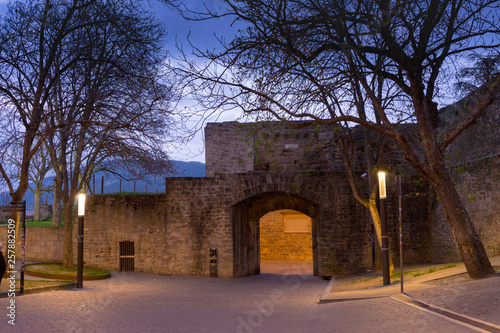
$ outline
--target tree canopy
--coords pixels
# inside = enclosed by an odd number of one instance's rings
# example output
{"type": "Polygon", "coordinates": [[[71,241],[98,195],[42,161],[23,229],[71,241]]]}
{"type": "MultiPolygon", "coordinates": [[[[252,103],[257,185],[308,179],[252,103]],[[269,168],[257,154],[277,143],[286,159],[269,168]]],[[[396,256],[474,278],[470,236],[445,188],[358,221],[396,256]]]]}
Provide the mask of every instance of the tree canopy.
{"type": "Polygon", "coordinates": [[[65,238],[64,265],[72,266],[72,209],[77,192],[84,190],[92,173],[106,162],[120,159],[131,167],[138,163],[149,166],[147,170],[165,174],[170,166],[166,148],[170,126],[173,122],[169,101],[172,97],[171,89],[162,66],[167,52],[163,49],[165,32],[163,27],[139,0],[39,0],[26,3],[14,2],[0,25],[0,101],[3,107],[1,119],[11,130],[1,143],[4,149],[0,158],[0,172],[7,183],[14,201],[21,201],[28,186],[28,171],[34,156],[42,145],[46,145],[55,174],[56,190],[63,201],[65,212],[65,238]],[[7,157],[20,141],[21,145],[19,180],[17,188],[5,171],[8,166],[7,157]]]}
{"type": "Polygon", "coordinates": [[[499,1],[474,0],[470,1],[362,0],[354,1],[314,0],[246,1],[225,0],[225,10],[197,12],[191,11],[187,3],[166,1],[181,12],[189,20],[205,20],[231,17],[246,26],[236,38],[227,43],[221,39],[223,52],[209,52],[198,48],[195,60],[186,55],[176,70],[181,78],[180,89],[197,97],[201,108],[221,109],[231,107],[240,108],[249,113],[264,113],[286,122],[295,119],[307,120],[299,126],[329,123],[356,123],[372,129],[395,140],[403,151],[405,157],[434,187],[453,231],[457,245],[470,275],[474,277],[484,276],[493,272],[481,242],[454,186],[446,164],[446,149],[452,141],[474,122],[492,102],[500,84],[500,76],[496,76],[489,84],[482,87],[483,92],[464,112],[468,114],[458,125],[444,133],[439,131],[439,106],[460,70],[465,67],[471,54],[482,54],[500,47],[500,29],[498,25],[499,1]],[[397,124],[414,121],[418,136],[411,135],[397,124]],[[357,90],[349,89],[348,82],[354,78],[360,83],[361,99],[354,95],[357,90]],[[360,114],[354,105],[354,100],[364,100],[367,111],[365,115],[360,114]]]}

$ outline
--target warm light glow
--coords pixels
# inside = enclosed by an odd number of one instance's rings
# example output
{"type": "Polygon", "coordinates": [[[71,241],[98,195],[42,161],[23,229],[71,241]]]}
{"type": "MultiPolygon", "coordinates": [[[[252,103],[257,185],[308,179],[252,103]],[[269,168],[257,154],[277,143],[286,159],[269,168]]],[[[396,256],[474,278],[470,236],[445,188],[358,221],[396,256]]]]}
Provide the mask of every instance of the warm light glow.
{"type": "Polygon", "coordinates": [[[379,173],[378,171],[379,187],[379,195],[381,199],[385,199],[386,197],[386,187],[385,172],[381,171],[379,173]]]}
{"type": "Polygon", "coordinates": [[[84,216],[85,208],[85,199],[86,197],[85,193],[82,193],[78,194],[78,216],[84,216]]]}

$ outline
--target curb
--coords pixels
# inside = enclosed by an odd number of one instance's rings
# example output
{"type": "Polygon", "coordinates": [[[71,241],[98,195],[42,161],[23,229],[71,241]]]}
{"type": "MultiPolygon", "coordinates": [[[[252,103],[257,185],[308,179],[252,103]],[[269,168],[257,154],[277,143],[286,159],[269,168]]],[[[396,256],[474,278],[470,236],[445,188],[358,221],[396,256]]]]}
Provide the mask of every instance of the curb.
{"type": "Polygon", "coordinates": [[[324,290],[319,299],[317,303],[320,304],[324,298],[328,296],[331,290],[335,279],[333,277],[329,282],[327,286],[324,290]]]}
{"type": "MultiPolygon", "coordinates": [[[[380,292],[379,294],[362,296],[356,295],[358,297],[340,297],[336,298],[334,297],[328,298],[329,294],[325,292],[321,298],[319,304],[360,300],[378,298],[383,298],[387,297],[424,311],[429,312],[442,317],[448,320],[458,322],[463,325],[482,332],[489,332],[500,333],[500,326],[498,325],[465,315],[421,301],[405,293],[398,292],[396,293],[380,292]]],[[[419,279],[415,281],[410,282],[410,284],[424,284],[429,281],[438,280],[463,274],[464,272],[455,272],[446,276],[419,279]]],[[[498,275],[498,265],[493,265],[496,271],[496,275],[498,275]]]]}
{"type": "MultiPolygon", "coordinates": [[[[56,285],[46,287],[26,288],[24,290],[24,295],[29,294],[39,293],[47,291],[60,290],[76,288],[77,284],[76,282],[71,282],[67,283],[63,283],[56,285]]],[[[9,291],[4,291],[0,292],[0,298],[7,298],[9,293],[9,291]]],[[[15,296],[20,296],[19,291],[20,290],[16,289],[15,294],[15,296]]]]}
{"type": "Polygon", "coordinates": [[[326,299],[320,299],[319,304],[337,303],[344,302],[356,301],[372,299],[385,298],[393,296],[391,295],[380,295],[376,296],[359,297],[347,298],[340,298],[334,299],[336,298],[326,299]]]}
{"type": "Polygon", "coordinates": [[[500,326],[478,319],[471,317],[449,310],[433,305],[426,303],[415,298],[407,294],[400,294],[396,295],[390,296],[390,298],[412,306],[433,312],[452,319],[466,324],[489,332],[500,333],[500,326]]]}
{"type": "MultiPolygon", "coordinates": [[[[43,273],[35,272],[27,270],[25,272],[26,276],[27,275],[36,277],[63,280],[67,280],[76,281],[77,277],[76,276],[68,275],[58,275],[43,273]]],[[[88,276],[83,275],[83,281],[90,281],[101,280],[106,279],[111,277],[111,273],[106,275],[88,276]]]]}
{"type": "MultiPolygon", "coordinates": [[[[385,286],[377,286],[362,290],[360,291],[372,291],[376,290],[380,291],[371,295],[359,295],[352,297],[347,296],[341,297],[329,296],[336,293],[325,292],[320,299],[319,304],[332,303],[337,302],[352,301],[368,299],[377,298],[389,297],[401,294],[400,290],[394,291],[388,291],[388,288],[390,288],[400,284],[400,282],[394,282],[389,285],[385,286]]],[[[435,281],[451,277],[459,276],[467,272],[455,272],[446,276],[435,277],[429,276],[424,276],[405,282],[404,286],[424,284],[431,281],[435,281]]],[[[332,281],[329,285],[329,287],[332,286],[333,278],[332,281]]],[[[496,275],[500,274],[497,270],[496,275]]],[[[410,296],[405,292],[403,293],[408,296],[410,296]]]]}

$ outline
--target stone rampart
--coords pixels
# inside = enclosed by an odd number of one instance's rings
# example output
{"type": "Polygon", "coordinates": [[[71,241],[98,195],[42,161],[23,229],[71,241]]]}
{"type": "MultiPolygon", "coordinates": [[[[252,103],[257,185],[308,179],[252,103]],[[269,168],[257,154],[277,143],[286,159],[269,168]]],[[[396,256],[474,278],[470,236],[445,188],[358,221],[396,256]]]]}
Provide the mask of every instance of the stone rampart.
{"type": "MultiPolygon", "coordinates": [[[[115,270],[119,270],[119,242],[132,241],[135,245],[135,267],[137,271],[168,274],[209,276],[209,248],[218,248],[218,276],[223,277],[234,277],[258,274],[260,258],[258,235],[258,222],[261,217],[270,212],[283,209],[291,209],[305,214],[312,218],[312,246],[315,274],[322,276],[343,275],[371,268],[371,224],[367,211],[352,196],[349,185],[343,173],[314,173],[306,177],[297,174],[276,173],[221,175],[205,178],[167,178],[166,183],[166,194],[152,195],[94,195],[89,197],[85,222],[85,262],[90,265],[115,270]]],[[[412,234],[407,234],[409,239],[429,239],[429,235],[419,234],[428,232],[428,228],[420,227],[421,218],[413,218],[412,234]]],[[[415,261],[422,260],[423,247],[429,245],[416,242],[405,255],[415,261]]],[[[394,239],[393,248],[398,243],[394,239]]],[[[397,222],[391,221],[391,227],[397,222]]]]}
{"type": "MultiPolygon", "coordinates": [[[[496,94],[496,98],[477,120],[454,140],[447,149],[450,168],[455,184],[488,254],[492,256],[500,255],[500,111],[500,89],[496,94]]],[[[445,262],[461,260],[450,229],[438,200],[435,200],[432,206],[433,219],[432,224],[432,243],[431,260],[438,262],[445,262]]],[[[460,122],[467,118],[468,112],[477,105],[476,97],[485,94],[486,87],[482,87],[471,95],[458,102],[440,110],[441,128],[442,132],[448,132],[460,122]]]]}
{"type": "MultiPolygon", "coordinates": [[[[63,258],[64,228],[48,227],[26,227],[26,240],[25,247],[26,251],[25,256],[26,260],[30,261],[51,262],[62,262],[63,258]]],[[[7,226],[0,226],[0,240],[4,245],[4,255],[6,255],[6,249],[8,237],[7,226]]],[[[77,225],[75,224],[73,229],[74,239],[74,260],[76,260],[76,235],[77,225]]],[[[20,244],[21,235],[19,234],[18,247],[17,250],[20,256],[21,249],[20,244]]],[[[19,233],[22,231],[20,227],[19,233]]]]}
{"type": "MultiPolygon", "coordinates": [[[[458,165],[452,169],[456,185],[463,201],[487,252],[491,256],[496,256],[500,255],[500,156],[497,156],[458,165]]],[[[452,234],[440,205],[436,201],[434,213],[434,220],[432,232],[433,239],[432,260],[438,262],[445,262],[461,260],[459,254],[452,237],[452,234]]]]}

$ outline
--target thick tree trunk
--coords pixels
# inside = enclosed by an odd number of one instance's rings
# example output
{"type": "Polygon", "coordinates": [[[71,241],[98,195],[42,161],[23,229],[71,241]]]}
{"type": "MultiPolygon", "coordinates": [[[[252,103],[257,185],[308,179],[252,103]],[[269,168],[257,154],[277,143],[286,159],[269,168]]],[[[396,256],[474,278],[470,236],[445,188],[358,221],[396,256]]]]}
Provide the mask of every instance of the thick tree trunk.
{"type": "Polygon", "coordinates": [[[52,226],[55,227],[60,227],[62,223],[62,216],[61,203],[60,198],[56,197],[58,198],[54,198],[53,207],[52,222],[52,226]]]}
{"type": "Polygon", "coordinates": [[[60,227],[61,225],[61,199],[59,195],[58,188],[58,182],[56,179],[54,184],[53,199],[53,207],[52,222],[52,226],[56,227],[60,227]]]}
{"type": "MultiPolygon", "coordinates": [[[[21,213],[19,212],[13,212],[11,213],[11,217],[15,222],[15,238],[14,247],[16,261],[21,259],[21,245],[20,247],[22,236],[20,235],[21,227],[21,213]]],[[[11,198],[13,202],[18,202],[22,201],[22,197],[21,197],[15,193],[13,194],[15,195],[11,195],[11,198]]],[[[7,244],[4,244],[5,247],[7,247],[7,244]]],[[[7,254],[7,251],[5,251],[5,254],[7,254]]]]}
{"type": "Polygon", "coordinates": [[[36,221],[40,221],[40,203],[41,193],[42,195],[40,188],[37,186],[36,185],[34,196],[34,211],[33,220],[36,221]]]}
{"type": "MultiPolygon", "coordinates": [[[[380,216],[377,209],[375,200],[376,196],[376,189],[372,174],[369,175],[369,187],[371,190],[370,196],[368,200],[364,199],[360,194],[358,190],[352,169],[352,166],[349,161],[345,152],[344,151],[343,155],[348,175],[349,182],[354,196],[363,206],[369,210],[371,216],[375,231],[378,242],[378,249],[377,254],[381,253],[382,244],[381,239],[381,221],[380,216]]],[[[391,255],[391,251],[389,251],[389,263],[390,275],[394,274],[394,268],[393,261],[391,255]]],[[[371,173],[374,168],[373,163],[370,162],[371,160],[367,153],[367,158],[368,164],[367,169],[367,173],[371,173]]],[[[365,144],[365,151],[370,149],[368,144],[365,144]]]]}
{"type": "Polygon", "coordinates": [[[480,278],[494,273],[494,271],[481,241],[458,193],[454,185],[448,170],[444,167],[444,163],[442,168],[435,169],[432,175],[431,183],[438,196],[444,212],[453,234],[457,247],[465,265],[468,273],[471,278],[480,278]]]}
{"type": "Polygon", "coordinates": [[[446,165],[444,152],[436,138],[432,117],[435,111],[432,102],[427,102],[420,76],[416,74],[413,78],[412,97],[423,147],[426,155],[426,161],[425,165],[415,154],[408,154],[407,157],[414,166],[420,170],[433,187],[438,197],[455,240],[456,245],[468,272],[470,278],[479,278],[495,273],[482,243],[456,189],[450,173],[446,165]]]}
{"type": "Polygon", "coordinates": [[[68,269],[72,269],[73,267],[73,222],[73,218],[72,214],[73,208],[73,204],[71,200],[70,203],[64,203],[64,234],[63,257],[63,268],[68,269]]]}
{"type": "MultiPolygon", "coordinates": [[[[370,180],[370,186],[372,193],[370,193],[370,198],[367,200],[362,198],[356,186],[352,169],[349,163],[346,163],[348,174],[349,181],[355,198],[366,208],[369,210],[371,218],[373,223],[377,241],[378,247],[377,256],[381,253],[382,244],[381,231],[381,221],[379,213],[377,209],[376,202],[376,188],[374,184],[372,184],[372,180],[370,180]]],[[[394,275],[394,269],[393,260],[391,255],[392,251],[389,251],[389,265],[390,275],[394,275]]],[[[370,172],[374,169],[370,169],[366,172],[370,172]]]]}
{"type": "MultiPolygon", "coordinates": [[[[376,236],[378,243],[381,249],[382,240],[381,235],[381,221],[380,216],[377,209],[375,200],[369,200],[368,206],[374,226],[376,236]]],[[[393,260],[391,255],[389,255],[389,265],[390,275],[392,276],[394,273],[394,267],[393,260]]],[[[381,251],[378,251],[379,254],[381,254],[381,251]]],[[[391,254],[392,250],[388,252],[391,254]]]]}

